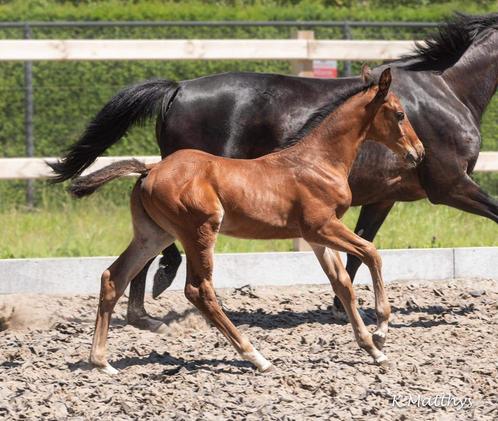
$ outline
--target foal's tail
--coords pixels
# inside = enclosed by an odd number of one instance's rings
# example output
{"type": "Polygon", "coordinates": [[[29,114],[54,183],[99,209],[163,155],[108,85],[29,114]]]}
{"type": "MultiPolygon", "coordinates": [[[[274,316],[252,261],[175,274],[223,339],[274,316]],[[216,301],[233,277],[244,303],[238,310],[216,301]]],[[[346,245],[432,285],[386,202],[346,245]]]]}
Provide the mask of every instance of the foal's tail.
{"type": "Polygon", "coordinates": [[[149,170],[156,164],[147,165],[135,159],[116,162],[85,176],[77,177],[72,183],[69,189],[70,193],[75,197],[80,198],[91,194],[103,185],[117,178],[134,173],[144,176],[148,174],[149,170]]]}
{"type": "Polygon", "coordinates": [[[79,175],[95,161],[98,156],[124,136],[133,125],[142,123],[148,119],[163,114],[171,103],[178,92],[179,86],[176,82],[158,79],[146,81],[124,89],[112,98],[99,112],[88,125],[85,131],[76,143],[72,145],[61,160],[55,163],[48,164],[56,174],[51,178],[51,182],[61,182],[79,175]]]}

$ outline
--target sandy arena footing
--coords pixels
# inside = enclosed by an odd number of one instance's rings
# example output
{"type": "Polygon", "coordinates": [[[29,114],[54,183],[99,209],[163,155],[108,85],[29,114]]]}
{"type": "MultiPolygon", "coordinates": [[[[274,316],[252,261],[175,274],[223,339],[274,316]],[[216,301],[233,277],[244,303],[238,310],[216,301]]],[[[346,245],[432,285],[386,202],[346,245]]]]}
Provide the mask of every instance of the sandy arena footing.
{"type": "MultiPolygon", "coordinates": [[[[498,280],[462,281],[389,284],[387,290],[393,310],[385,351],[391,362],[390,370],[373,365],[369,356],[356,345],[349,325],[333,320],[330,307],[333,295],[329,286],[265,287],[219,290],[218,294],[230,318],[277,369],[261,375],[248,363],[241,360],[235,351],[217,331],[206,323],[180,292],[167,292],[158,300],[147,299],[146,308],[167,325],[166,333],[156,334],[138,330],[125,324],[126,297],[118,303],[109,335],[109,361],[121,371],[114,378],[90,369],[87,362],[92,337],[97,296],[0,295],[0,360],[0,418],[13,419],[176,419],[181,420],[260,419],[299,420],[305,419],[372,420],[497,420],[498,414],[498,280]]],[[[370,329],[374,330],[373,293],[369,286],[357,286],[357,290],[364,317],[370,329]]]]}

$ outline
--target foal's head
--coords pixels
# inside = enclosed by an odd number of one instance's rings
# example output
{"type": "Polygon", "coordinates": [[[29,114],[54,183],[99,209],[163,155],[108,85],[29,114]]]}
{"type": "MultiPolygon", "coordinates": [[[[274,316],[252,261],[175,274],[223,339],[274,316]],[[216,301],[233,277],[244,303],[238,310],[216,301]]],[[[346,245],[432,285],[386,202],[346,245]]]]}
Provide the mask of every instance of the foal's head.
{"type": "MultiPolygon", "coordinates": [[[[373,99],[368,106],[375,107],[376,113],[373,121],[367,133],[367,138],[383,144],[389,148],[410,165],[414,166],[420,163],[424,156],[424,148],[407,117],[398,97],[389,91],[391,80],[391,72],[389,67],[382,72],[378,85],[374,85],[369,89],[372,91],[373,99]]],[[[364,65],[362,69],[362,76],[365,82],[371,81],[371,76],[369,67],[364,65]]]]}

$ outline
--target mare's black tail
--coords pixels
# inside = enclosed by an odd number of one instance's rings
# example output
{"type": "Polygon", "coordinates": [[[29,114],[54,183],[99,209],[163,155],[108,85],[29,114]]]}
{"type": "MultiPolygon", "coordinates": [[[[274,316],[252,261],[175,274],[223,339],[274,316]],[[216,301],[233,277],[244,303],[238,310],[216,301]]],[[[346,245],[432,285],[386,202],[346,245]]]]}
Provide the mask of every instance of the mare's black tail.
{"type": "Polygon", "coordinates": [[[69,149],[63,158],[55,163],[48,164],[56,174],[50,179],[54,182],[61,182],[80,174],[95,161],[98,156],[124,136],[128,129],[134,125],[142,123],[148,119],[156,116],[166,108],[176,94],[178,87],[176,82],[165,80],[149,80],[122,90],[107,103],[89,124],[80,139],[73,145],[69,149]]]}

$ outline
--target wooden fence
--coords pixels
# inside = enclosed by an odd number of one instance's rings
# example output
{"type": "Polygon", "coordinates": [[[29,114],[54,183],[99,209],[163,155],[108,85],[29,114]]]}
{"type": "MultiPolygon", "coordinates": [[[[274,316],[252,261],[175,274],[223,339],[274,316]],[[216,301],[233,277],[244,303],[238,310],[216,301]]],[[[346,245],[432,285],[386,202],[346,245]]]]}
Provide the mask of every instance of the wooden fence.
{"type": "Polygon", "coordinates": [[[347,60],[391,60],[409,52],[413,47],[413,41],[358,40],[326,40],[304,39],[298,36],[298,39],[276,40],[253,40],[249,39],[211,40],[0,40],[0,61],[73,60],[227,60],[304,60],[324,59],[347,60]]]}
{"type": "MultiPolygon", "coordinates": [[[[320,60],[329,59],[350,61],[355,60],[392,60],[410,52],[414,45],[414,41],[358,40],[315,40],[313,31],[298,31],[295,39],[257,40],[248,39],[212,40],[30,40],[0,40],[0,61],[20,61],[29,62],[39,60],[220,60],[228,59],[233,60],[291,60],[294,64],[294,73],[301,75],[310,75],[312,60],[320,60]]],[[[47,177],[49,173],[44,161],[50,161],[56,158],[30,158],[0,158],[0,179],[34,179],[47,177]]],[[[476,166],[476,171],[498,171],[498,152],[482,152],[476,166]]],[[[94,168],[125,157],[104,157],[98,160],[94,168]]],[[[148,162],[155,162],[159,157],[137,157],[148,162]]]]}
{"type": "MultiPolygon", "coordinates": [[[[57,159],[52,157],[50,158],[6,158],[0,159],[0,180],[19,179],[40,179],[47,178],[51,173],[50,169],[45,162],[53,162],[57,159]]],[[[138,156],[134,157],[128,156],[117,156],[113,157],[100,157],[85,173],[96,170],[119,160],[135,158],[143,161],[147,163],[154,163],[160,160],[160,156],[138,156]]],[[[481,152],[474,171],[487,172],[498,171],[498,152],[481,152]]]]}

